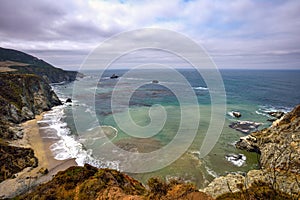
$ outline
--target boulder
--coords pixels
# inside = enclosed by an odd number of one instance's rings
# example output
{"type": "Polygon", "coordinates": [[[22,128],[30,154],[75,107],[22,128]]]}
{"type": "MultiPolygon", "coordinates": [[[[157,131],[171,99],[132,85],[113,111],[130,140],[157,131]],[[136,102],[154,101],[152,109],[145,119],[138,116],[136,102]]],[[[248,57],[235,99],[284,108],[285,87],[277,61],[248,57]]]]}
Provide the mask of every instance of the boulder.
{"type": "Polygon", "coordinates": [[[202,191],[210,195],[214,198],[216,198],[224,194],[228,193],[232,193],[241,191],[243,188],[245,180],[245,177],[241,175],[235,174],[229,174],[226,176],[219,177],[215,179],[205,188],[202,191]]]}
{"type": "Polygon", "coordinates": [[[239,118],[242,116],[240,112],[234,111],[232,113],[234,117],[239,118]]]}
{"type": "Polygon", "coordinates": [[[67,98],[66,103],[72,103],[72,102],[71,98],[67,98]]]}
{"type": "Polygon", "coordinates": [[[39,170],[39,174],[40,173],[44,175],[49,173],[48,169],[43,167],[39,170]]]}
{"type": "Polygon", "coordinates": [[[281,111],[276,111],[274,112],[268,112],[269,115],[278,119],[280,119],[285,113],[281,111]]]}
{"type": "Polygon", "coordinates": [[[254,136],[249,135],[242,137],[241,137],[239,141],[235,144],[236,148],[249,151],[250,152],[255,152],[260,153],[260,151],[257,145],[257,140],[254,136]]]}

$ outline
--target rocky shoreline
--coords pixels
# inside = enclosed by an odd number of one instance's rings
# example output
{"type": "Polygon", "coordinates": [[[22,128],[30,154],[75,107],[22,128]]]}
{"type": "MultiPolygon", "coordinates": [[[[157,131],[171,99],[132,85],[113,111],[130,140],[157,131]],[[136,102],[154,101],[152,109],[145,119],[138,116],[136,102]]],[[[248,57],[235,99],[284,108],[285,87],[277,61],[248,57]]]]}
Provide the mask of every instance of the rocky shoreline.
{"type": "MultiPolygon", "coordinates": [[[[28,182],[30,175],[37,177],[37,172],[40,170],[41,162],[43,166],[43,160],[40,156],[44,151],[43,146],[39,140],[31,140],[33,136],[39,138],[39,130],[36,118],[42,113],[49,110],[53,107],[62,104],[54,92],[49,84],[58,81],[75,81],[77,72],[70,72],[54,67],[49,64],[30,55],[15,50],[0,48],[0,153],[0,178],[1,190],[8,194],[18,195],[18,186],[23,187],[21,183],[28,182]],[[33,128],[24,129],[23,122],[29,122],[34,119],[33,128]],[[31,139],[24,141],[24,133],[30,131],[26,137],[31,139]],[[18,176],[25,170],[27,175],[18,176]],[[20,144],[21,140],[25,144],[20,144]],[[29,141],[33,141],[30,145],[29,141]]],[[[4,195],[1,192],[0,197],[4,195]]]]}
{"type": "Polygon", "coordinates": [[[296,199],[300,198],[300,119],[300,105],[297,105],[291,112],[284,115],[279,119],[273,122],[272,126],[263,130],[254,132],[249,135],[240,138],[240,140],[236,143],[236,147],[240,149],[258,153],[260,156],[259,163],[260,169],[256,170],[251,170],[244,176],[230,174],[224,177],[217,178],[204,189],[203,191],[211,195],[212,197],[222,199],[231,194],[233,199],[234,194],[242,198],[246,191],[259,184],[273,191],[275,196],[284,193],[285,198],[296,199]]]}

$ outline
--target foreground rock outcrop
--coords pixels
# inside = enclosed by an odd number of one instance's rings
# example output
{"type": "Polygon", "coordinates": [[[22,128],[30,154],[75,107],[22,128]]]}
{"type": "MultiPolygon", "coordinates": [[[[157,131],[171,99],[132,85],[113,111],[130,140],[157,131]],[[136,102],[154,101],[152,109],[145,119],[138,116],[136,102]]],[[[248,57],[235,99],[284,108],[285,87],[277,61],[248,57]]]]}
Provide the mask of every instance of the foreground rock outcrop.
{"type": "Polygon", "coordinates": [[[164,199],[184,199],[211,200],[211,197],[203,193],[196,190],[195,186],[177,181],[172,181],[169,183],[162,182],[157,178],[150,179],[148,183],[149,189],[146,189],[141,183],[125,174],[111,169],[98,169],[89,165],[85,165],[84,167],[72,167],[62,172],[59,172],[50,182],[40,185],[31,192],[17,197],[19,199],[102,199],[113,200],[118,199],[129,200],[164,199]]]}
{"type": "MultiPolygon", "coordinates": [[[[245,193],[245,191],[250,190],[264,193],[263,197],[266,198],[268,193],[273,194],[272,198],[283,199],[296,199],[300,198],[300,105],[297,105],[291,112],[286,114],[274,122],[271,127],[252,133],[249,135],[241,138],[239,142],[237,142],[236,147],[245,150],[260,153],[260,158],[259,162],[260,168],[259,170],[252,170],[247,173],[246,177],[237,177],[233,178],[225,177],[221,177],[222,181],[215,180],[205,191],[211,194],[215,185],[223,183],[223,189],[228,183],[232,187],[226,191],[222,191],[218,193],[214,193],[213,197],[220,197],[220,199],[230,196],[229,193],[234,193],[241,198],[245,193]],[[235,182],[232,186],[231,182],[235,182]]],[[[222,188],[221,186],[216,188],[222,188]]]]}
{"type": "Polygon", "coordinates": [[[258,153],[260,156],[259,163],[260,169],[256,170],[251,170],[244,176],[237,174],[230,174],[217,178],[213,181],[204,189],[202,191],[207,193],[217,199],[300,199],[300,105],[297,105],[291,112],[286,114],[274,122],[271,127],[255,132],[243,137],[236,143],[236,147],[240,149],[258,153]]]}

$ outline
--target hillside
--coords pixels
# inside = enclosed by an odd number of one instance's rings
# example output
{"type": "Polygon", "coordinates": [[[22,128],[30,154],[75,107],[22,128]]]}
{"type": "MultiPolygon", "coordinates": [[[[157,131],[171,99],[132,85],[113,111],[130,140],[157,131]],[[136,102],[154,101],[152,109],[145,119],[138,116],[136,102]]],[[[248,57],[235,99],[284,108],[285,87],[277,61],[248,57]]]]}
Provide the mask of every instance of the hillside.
{"type": "Polygon", "coordinates": [[[32,149],[13,146],[9,145],[13,140],[17,140],[23,138],[23,131],[20,123],[34,118],[43,112],[49,110],[54,106],[61,105],[62,103],[54,92],[49,84],[50,83],[66,81],[74,81],[76,78],[77,72],[73,71],[66,71],[56,68],[44,61],[22,52],[15,50],[0,48],[0,156],[0,182],[13,176],[27,167],[36,167],[38,161],[32,149]]]}
{"type": "Polygon", "coordinates": [[[58,173],[50,182],[40,185],[31,192],[16,198],[19,199],[84,199],[82,200],[88,199],[127,200],[141,200],[152,199],[163,200],[172,199],[185,200],[183,199],[211,200],[212,198],[208,195],[198,191],[197,190],[194,185],[174,180],[167,183],[161,181],[157,178],[153,178],[148,181],[148,189],[136,180],[125,174],[111,169],[98,169],[89,165],[85,165],[84,167],[72,167],[64,171],[58,173]]]}
{"type": "MultiPolygon", "coordinates": [[[[67,71],[57,68],[46,62],[42,60],[30,55],[23,52],[11,49],[0,48],[0,72],[6,72],[22,74],[34,74],[44,78],[47,82],[52,83],[56,83],[66,81],[73,81],[76,79],[77,73],[76,71],[67,71]]],[[[82,76],[82,73],[77,75],[82,76]]]]}

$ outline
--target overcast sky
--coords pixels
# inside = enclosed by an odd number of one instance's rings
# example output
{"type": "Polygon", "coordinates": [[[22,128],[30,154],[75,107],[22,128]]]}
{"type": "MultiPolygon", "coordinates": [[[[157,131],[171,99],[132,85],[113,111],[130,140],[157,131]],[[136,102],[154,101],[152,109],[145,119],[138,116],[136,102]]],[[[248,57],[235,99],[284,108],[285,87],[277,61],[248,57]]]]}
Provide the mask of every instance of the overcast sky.
{"type": "Polygon", "coordinates": [[[18,49],[34,55],[45,60],[58,67],[76,70],[87,55],[104,40],[116,34],[138,28],[151,27],[165,28],[176,31],[186,35],[204,47],[219,68],[226,68],[261,69],[265,68],[280,69],[300,69],[300,0],[269,0],[224,0],[220,1],[210,0],[138,0],[134,1],[126,0],[115,1],[87,0],[62,0],[58,1],[42,0],[6,0],[0,2],[0,47],[18,49]]]}

